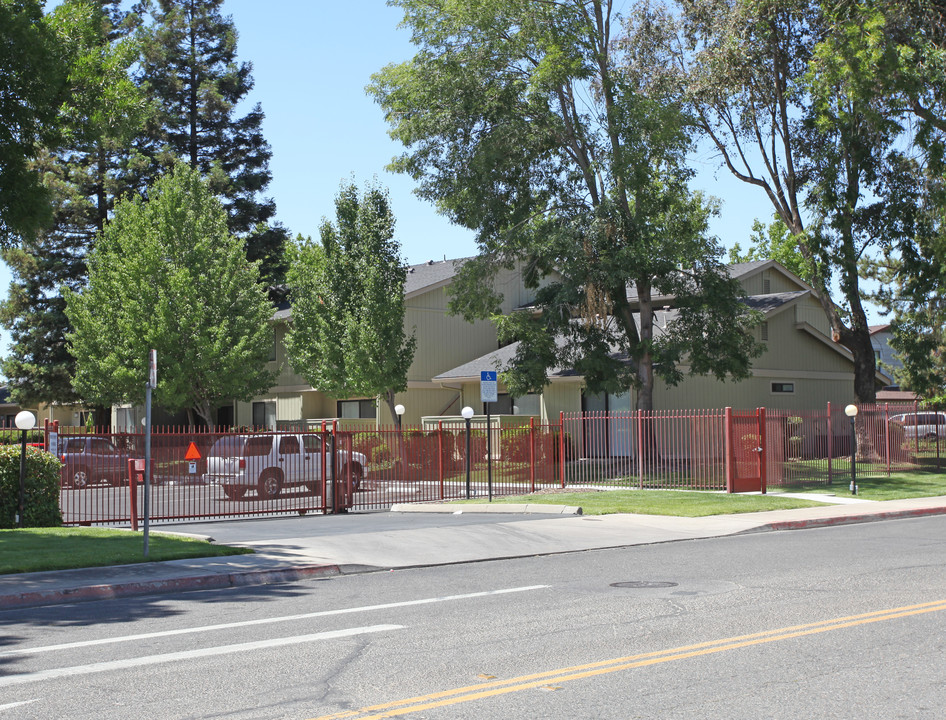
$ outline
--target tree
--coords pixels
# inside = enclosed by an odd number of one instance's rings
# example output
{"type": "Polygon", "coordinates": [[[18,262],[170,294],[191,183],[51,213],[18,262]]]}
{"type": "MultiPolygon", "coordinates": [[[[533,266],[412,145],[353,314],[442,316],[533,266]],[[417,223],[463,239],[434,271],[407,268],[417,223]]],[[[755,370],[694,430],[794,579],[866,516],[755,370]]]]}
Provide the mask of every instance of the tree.
{"type": "Polygon", "coordinates": [[[393,136],[408,148],[391,166],[420,182],[418,192],[455,222],[478,231],[479,258],[465,264],[455,284],[451,308],[469,318],[494,317],[504,341],[519,340],[517,359],[503,377],[513,392],[539,391],[553,366],[576,368],[591,391],[638,389],[638,408],[652,409],[655,376],[672,384],[681,380],[680,361],[686,356],[692,372],[744,378],[757,348],[746,329],[752,317],[738,299],[739,289],[721,266],[719,245],[705,234],[710,207],[687,189],[685,117],[672,96],[649,97],[639,92],[643,79],[628,59],[633,52],[653,52],[653,48],[619,43],[619,20],[609,0],[569,0],[565,2],[399,0],[419,51],[411,61],[382,69],[369,89],[384,109],[393,136]],[[527,284],[537,289],[537,313],[499,317],[491,280],[501,268],[524,267],[527,284]],[[653,320],[658,296],[675,296],[680,313],[656,333],[653,320]]]}
{"type": "Polygon", "coordinates": [[[61,139],[57,147],[42,148],[30,167],[39,173],[52,207],[52,221],[34,233],[21,233],[19,247],[6,249],[3,256],[14,276],[7,299],[0,304],[0,320],[11,333],[12,351],[0,364],[10,386],[12,399],[22,404],[82,401],[71,388],[75,362],[66,347],[65,334],[71,329],[65,314],[65,302],[58,290],[63,286],[77,291],[86,281],[85,258],[97,232],[101,232],[116,197],[129,188],[122,181],[123,148],[140,125],[146,108],[127,72],[135,57],[135,47],[119,29],[124,17],[113,7],[116,1],[66,0],[45,20],[60,42],[68,67],[69,100],[61,105],[57,118],[61,139]]]}
{"type": "Polygon", "coordinates": [[[300,238],[290,249],[288,284],[292,308],[292,322],[286,337],[286,345],[292,366],[317,390],[340,398],[358,396],[383,396],[395,423],[399,423],[394,404],[395,394],[407,390],[407,373],[413,359],[416,342],[413,335],[407,338],[404,327],[404,286],[407,268],[399,256],[399,244],[393,239],[395,223],[387,191],[370,184],[360,198],[355,183],[342,184],[336,200],[336,222],[323,221],[320,231],[320,242],[300,238]]]}
{"type": "Polygon", "coordinates": [[[65,94],[66,66],[56,35],[43,18],[42,5],[38,0],[0,0],[0,245],[10,246],[18,233],[34,233],[49,217],[48,198],[38,175],[29,164],[43,145],[55,144],[58,138],[57,113],[65,94]]]}
{"type": "Polygon", "coordinates": [[[810,266],[798,250],[797,242],[783,222],[776,217],[767,227],[757,218],[753,223],[749,247],[744,254],[741,245],[737,242],[729,249],[729,263],[738,263],[773,260],[778,262],[807,283],[812,284],[815,279],[812,275],[810,266]]]}
{"type": "Polygon", "coordinates": [[[280,224],[269,225],[275,213],[274,200],[260,197],[271,181],[269,166],[271,151],[262,133],[263,111],[258,103],[242,116],[237,115],[237,107],[253,89],[252,64],[236,60],[238,35],[231,18],[220,15],[223,0],[143,0],[137,8],[143,15],[150,14],[152,21],[141,30],[143,48],[138,79],[159,111],[136,144],[142,158],[138,168],[143,184],[147,184],[180,159],[206,176],[213,191],[224,199],[230,232],[244,240],[248,259],[260,261],[265,284],[281,284],[285,270],[283,247],[289,233],[280,224]]]}
{"type": "Polygon", "coordinates": [[[272,308],[258,280],[258,264],[247,262],[241,241],[228,233],[224,208],[197,171],[180,164],[149,188],[149,201],[131,197],[117,203],[113,220],[106,226],[89,258],[89,285],[80,292],[65,291],[66,313],[75,330],[68,336],[69,348],[76,360],[75,388],[83,396],[104,404],[142,401],[147,374],[149,349],[157,350],[160,372],[154,402],[171,411],[194,411],[210,426],[214,425],[213,409],[222,401],[247,400],[271,387],[275,374],[265,369],[275,340],[271,324],[272,308]]]}
{"type": "Polygon", "coordinates": [[[862,403],[875,400],[876,369],[860,282],[860,262],[908,236],[911,222],[909,164],[894,149],[903,128],[878,79],[892,58],[890,45],[879,40],[885,20],[879,3],[823,3],[818,0],[682,0],[683,16],[676,68],[703,137],[719,152],[723,164],[734,176],[766,193],[778,217],[790,232],[808,269],[805,275],[816,289],[834,340],[850,350],[854,358],[854,394],[862,403]],[[835,279],[842,293],[836,304],[828,290],[835,279]]]}

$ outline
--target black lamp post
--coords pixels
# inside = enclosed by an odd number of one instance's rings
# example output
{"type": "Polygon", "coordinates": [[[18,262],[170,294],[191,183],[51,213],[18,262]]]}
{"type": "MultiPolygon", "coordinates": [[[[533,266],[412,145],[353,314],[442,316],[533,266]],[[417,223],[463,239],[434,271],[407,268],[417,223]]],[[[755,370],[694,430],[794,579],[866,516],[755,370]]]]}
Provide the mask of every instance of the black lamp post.
{"type": "Polygon", "coordinates": [[[15,419],[15,424],[21,431],[21,449],[17,524],[22,529],[24,518],[25,477],[26,471],[26,451],[27,435],[29,430],[33,429],[36,421],[35,416],[30,412],[25,410],[18,413],[15,419]]]}
{"type": "Polygon", "coordinates": [[[461,414],[465,421],[466,429],[466,499],[470,499],[471,495],[471,422],[474,412],[471,407],[467,406],[461,410],[461,414]]]}
{"type": "Polygon", "coordinates": [[[857,495],[856,472],[856,452],[857,446],[855,424],[855,420],[858,413],[857,405],[850,404],[845,407],[844,413],[850,418],[851,434],[851,457],[850,461],[851,467],[851,475],[850,490],[853,495],[857,495]]]}

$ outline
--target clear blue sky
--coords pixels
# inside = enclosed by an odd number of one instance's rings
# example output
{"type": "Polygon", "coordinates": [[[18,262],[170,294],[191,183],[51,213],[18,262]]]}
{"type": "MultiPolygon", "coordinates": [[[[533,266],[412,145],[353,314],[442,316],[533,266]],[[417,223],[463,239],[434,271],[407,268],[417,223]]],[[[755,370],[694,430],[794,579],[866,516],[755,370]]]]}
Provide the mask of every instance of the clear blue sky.
{"type": "MultiPolygon", "coordinates": [[[[248,102],[260,102],[265,115],[264,132],[272,148],[271,168],[273,179],[267,194],[277,201],[277,217],[293,234],[316,235],[321,218],[334,215],[333,201],[341,181],[352,178],[360,185],[374,177],[390,189],[402,253],[409,263],[472,255],[476,249],[471,231],[453,226],[426,203],[413,196],[413,183],[409,178],[385,172],[385,166],[402,148],[388,137],[381,110],[364,92],[372,73],[389,63],[407,60],[414,54],[407,31],[398,28],[400,10],[386,6],[383,0],[335,2],[328,0],[225,0],[224,13],[232,16],[239,34],[238,58],[252,63],[255,85],[248,102]]],[[[739,241],[745,248],[754,218],[769,219],[772,213],[763,193],[732,178],[708,152],[693,160],[697,174],[692,186],[722,199],[722,216],[713,221],[712,230],[727,248],[739,241]]],[[[0,288],[9,286],[9,271],[0,265],[0,288]]],[[[8,333],[0,333],[0,348],[7,349],[8,333]]]]}

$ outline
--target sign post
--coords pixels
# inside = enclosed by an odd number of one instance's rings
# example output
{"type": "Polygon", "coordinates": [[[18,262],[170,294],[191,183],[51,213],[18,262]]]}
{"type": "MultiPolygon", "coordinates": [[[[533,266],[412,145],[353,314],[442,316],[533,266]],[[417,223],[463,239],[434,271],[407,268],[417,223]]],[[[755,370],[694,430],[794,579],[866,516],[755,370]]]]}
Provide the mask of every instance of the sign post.
{"type": "Polygon", "coordinates": [[[147,557],[149,553],[150,491],[151,475],[151,436],[152,390],[157,386],[157,369],[156,350],[152,349],[149,353],[149,373],[146,385],[145,422],[145,454],[144,483],[144,523],[143,527],[144,547],[144,556],[147,557]]]}
{"type": "Polygon", "coordinates": [[[487,463],[488,497],[490,503],[492,500],[492,474],[491,470],[492,450],[492,434],[490,404],[498,401],[498,377],[496,371],[481,371],[481,400],[484,405],[486,417],[487,433],[487,463]]]}

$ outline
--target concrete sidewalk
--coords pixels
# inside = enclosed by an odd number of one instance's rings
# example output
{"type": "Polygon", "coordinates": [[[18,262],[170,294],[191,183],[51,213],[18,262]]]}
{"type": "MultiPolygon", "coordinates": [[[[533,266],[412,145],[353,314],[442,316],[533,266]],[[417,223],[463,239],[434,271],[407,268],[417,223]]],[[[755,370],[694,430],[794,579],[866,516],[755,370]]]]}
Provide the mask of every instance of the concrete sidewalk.
{"type": "Polygon", "coordinates": [[[0,609],[6,609],[160,593],[280,583],[351,573],[563,553],[732,535],[741,533],[789,530],[946,514],[946,496],[882,502],[854,502],[810,508],[694,518],[628,514],[598,516],[566,515],[564,505],[551,513],[528,515],[518,506],[507,506],[515,514],[499,515],[499,504],[484,509],[474,505],[454,506],[409,506],[409,513],[373,513],[345,516],[298,518],[161,526],[152,531],[197,531],[222,543],[254,548],[256,554],[0,576],[0,609]],[[415,512],[438,512],[421,522],[415,512]]]}

